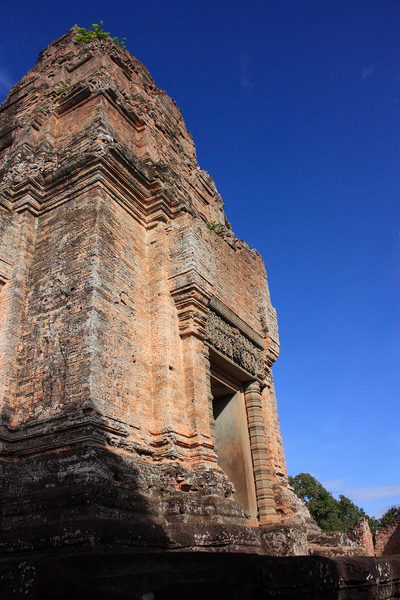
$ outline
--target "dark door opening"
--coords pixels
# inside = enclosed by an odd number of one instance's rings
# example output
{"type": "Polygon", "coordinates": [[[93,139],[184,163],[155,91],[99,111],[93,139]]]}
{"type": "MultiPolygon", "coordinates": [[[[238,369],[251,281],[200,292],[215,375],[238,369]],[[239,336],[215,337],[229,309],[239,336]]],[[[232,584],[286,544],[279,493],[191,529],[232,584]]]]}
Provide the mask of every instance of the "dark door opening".
{"type": "Polygon", "coordinates": [[[257,520],[257,505],[250,447],[246,413],[243,394],[240,388],[228,380],[212,375],[211,382],[211,389],[213,397],[213,415],[215,423],[215,445],[219,464],[234,484],[236,491],[235,497],[243,506],[250,522],[254,525],[257,520]]]}

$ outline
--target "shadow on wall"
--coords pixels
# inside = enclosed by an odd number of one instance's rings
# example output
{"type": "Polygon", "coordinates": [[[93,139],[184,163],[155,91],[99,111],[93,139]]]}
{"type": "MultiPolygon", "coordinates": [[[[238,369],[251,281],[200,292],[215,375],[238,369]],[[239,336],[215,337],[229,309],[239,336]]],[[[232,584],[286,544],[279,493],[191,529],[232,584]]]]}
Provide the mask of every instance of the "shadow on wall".
{"type": "Polygon", "coordinates": [[[386,526],[378,530],[375,536],[375,556],[385,556],[400,555],[400,520],[394,520],[386,526]]]}
{"type": "MultiPolygon", "coordinates": [[[[139,546],[143,548],[162,547],[168,546],[168,537],[157,514],[157,507],[160,503],[156,493],[150,496],[152,473],[146,472],[146,464],[131,455],[123,457],[101,443],[101,435],[94,426],[86,424],[76,427],[85,441],[65,439],[64,447],[42,448],[29,456],[29,440],[18,456],[12,448],[3,453],[3,478],[4,483],[2,509],[2,549],[7,552],[20,551],[25,548],[33,548],[37,551],[57,551],[63,548],[75,552],[97,545],[117,544],[122,547],[126,544],[132,547],[139,546]]],[[[161,486],[159,479],[154,485],[161,486]]],[[[157,492],[162,495],[162,488],[157,492]]]]}

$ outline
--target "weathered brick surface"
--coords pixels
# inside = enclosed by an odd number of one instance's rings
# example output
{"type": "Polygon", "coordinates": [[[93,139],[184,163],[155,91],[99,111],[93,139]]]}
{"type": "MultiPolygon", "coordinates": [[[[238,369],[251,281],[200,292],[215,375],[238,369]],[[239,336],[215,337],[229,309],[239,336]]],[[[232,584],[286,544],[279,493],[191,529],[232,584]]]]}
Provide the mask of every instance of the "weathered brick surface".
{"type": "Polygon", "coordinates": [[[383,556],[400,555],[400,522],[398,519],[393,521],[384,527],[380,528],[375,535],[375,556],[383,556]]]}
{"type": "Polygon", "coordinates": [[[360,546],[364,548],[369,556],[375,556],[373,537],[369,525],[368,521],[365,517],[361,517],[351,526],[349,528],[346,534],[360,546]]]}
{"type": "Polygon", "coordinates": [[[270,300],[264,264],[259,254],[234,236],[223,210],[223,203],[210,176],[198,167],[193,141],[173,100],[157,88],[144,66],[110,40],[77,45],[73,30],[44,50],[35,67],[11,91],[0,112],[0,366],[1,437],[5,488],[4,549],[100,542],[138,546],[223,549],[274,554],[270,528],[264,538],[261,529],[278,523],[292,528],[293,545],[285,553],[308,552],[304,527],[313,527],[309,515],[294,502],[288,483],[271,369],[279,350],[276,315],[270,300]],[[235,497],[234,486],[219,465],[216,448],[211,377],[240,394],[259,520],[251,520],[235,497]]]}

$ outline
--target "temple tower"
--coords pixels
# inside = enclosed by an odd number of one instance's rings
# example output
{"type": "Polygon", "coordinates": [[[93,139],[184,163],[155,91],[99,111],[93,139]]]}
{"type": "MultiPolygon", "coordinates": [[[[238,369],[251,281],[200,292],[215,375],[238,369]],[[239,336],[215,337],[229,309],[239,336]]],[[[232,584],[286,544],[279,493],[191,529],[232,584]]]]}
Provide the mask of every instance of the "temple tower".
{"type": "MultiPolygon", "coordinates": [[[[30,548],[84,548],[102,544],[108,547],[237,550],[262,553],[274,552],[270,533],[282,527],[305,526],[307,519],[288,488],[271,368],[279,349],[276,315],[270,300],[263,258],[233,234],[214,182],[197,164],[194,144],[175,102],[157,87],[144,66],[110,39],[78,45],[74,28],[42,52],[36,65],[11,91],[0,110],[0,384],[2,475],[4,505],[2,547],[6,552],[30,548]]],[[[304,553],[305,537],[296,547],[288,545],[281,552],[304,553]]]]}

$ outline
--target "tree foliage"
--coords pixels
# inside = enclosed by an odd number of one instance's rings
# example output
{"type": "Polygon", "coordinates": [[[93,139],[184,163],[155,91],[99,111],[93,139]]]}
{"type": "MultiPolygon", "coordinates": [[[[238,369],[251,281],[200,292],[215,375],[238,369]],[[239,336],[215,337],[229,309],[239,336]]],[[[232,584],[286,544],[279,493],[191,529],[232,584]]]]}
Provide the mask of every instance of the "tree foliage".
{"type": "Polygon", "coordinates": [[[359,518],[364,517],[368,517],[362,508],[357,506],[349,499],[343,495],[339,494],[339,501],[337,501],[337,510],[339,518],[343,524],[343,531],[347,531],[348,528],[356,522],[359,518]]]}
{"type": "Polygon", "coordinates": [[[339,500],[336,500],[331,493],[326,490],[327,489],[311,475],[307,473],[301,473],[293,477],[289,477],[289,481],[296,494],[306,505],[314,519],[322,531],[339,531],[346,532],[349,526],[361,517],[367,517],[363,509],[358,507],[349,499],[343,495],[339,495],[339,500]]]}
{"type": "Polygon", "coordinates": [[[295,493],[306,505],[315,521],[322,531],[340,531],[344,532],[361,517],[366,517],[368,521],[373,536],[379,528],[385,526],[396,519],[400,519],[400,506],[394,506],[384,513],[381,519],[370,517],[365,513],[363,509],[357,506],[348,498],[341,494],[337,501],[327,489],[311,475],[307,473],[301,473],[293,477],[289,477],[289,481],[295,493]]]}
{"type": "MultiPolygon", "coordinates": [[[[110,33],[103,30],[103,23],[101,20],[98,24],[92,24],[91,29],[86,29],[77,25],[76,26],[78,30],[75,36],[75,41],[79,43],[88,43],[96,39],[100,40],[104,40],[110,37],[110,33]]],[[[121,48],[125,48],[125,44],[126,38],[119,40],[118,36],[111,39],[118,44],[121,48]]]]}
{"type": "Polygon", "coordinates": [[[394,506],[388,509],[383,515],[380,520],[380,524],[382,527],[387,525],[393,521],[396,520],[400,520],[400,506],[398,505],[399,506],[394,506]]]}

